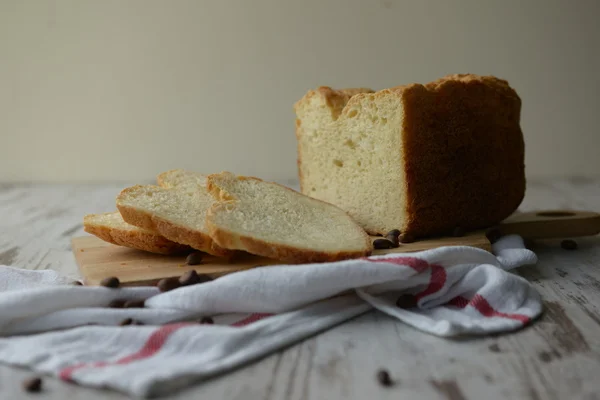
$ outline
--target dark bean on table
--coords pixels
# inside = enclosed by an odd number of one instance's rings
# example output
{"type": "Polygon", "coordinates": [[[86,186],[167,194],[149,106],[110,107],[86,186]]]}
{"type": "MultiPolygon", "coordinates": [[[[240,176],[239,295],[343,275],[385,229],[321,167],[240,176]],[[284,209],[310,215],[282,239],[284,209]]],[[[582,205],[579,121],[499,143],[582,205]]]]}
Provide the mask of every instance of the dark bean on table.
{"type": "Polygon", "coordinates": [[[186,259],[186,264],[189,265],[196,265],[201,264],[203,258],[203,254],[200,252],[193,252],[188,255],[186,259]]]}
{"type": "Polygon", "coordinates": [[[377,378],[379,382],[382,386],[384,386],[388,387],[393,385],[393,382],[390,376],[388,371],[384,369],[380,369],[377,373],[377,378]]]}
{"type": "Polygon", "coordinates": [[[198,322],[201,324],[214,324],[214,322],[213,318],[209,317],[204,317],[198,322]]]}
{"type": "Polygon", "coordinates": [[[179,278],[179,282],[181,286],[184,286],[193,285],[201,282],[198,274],[195,270],[191,270],[186,272],[180,277],[179,278]]]}
{"type": "Polygon", "coordinates": [[[398,237],[401,233],[402,232],[398,229],[394,229],[390,231],[384,236],[394,236],[398,237]]]}
{"type": "Polygon", "coordinates": [[[373,241],[373,245],[374,249],[389,249],[394,247],[394,245],[390,240],[386,239],[377,239],[373,241]]]}
{"type": "Polygon", "coordinates": [[[399,236],[399,241],[402,243],[411,243],[415,241],[415,240],[414,236],[408,233],[404,233],[399,236]]]}
{"type": "Polygon", "coordinates": [[[109,288],[117,288],[120,286],[120,282],[118,278],[113,276],[114,277],[108,277],[103,279],[100,283],[100,285],[109,288]]]}
{"type": "Polygon", "coordinates": [[[574,240],[568,239],[561,241],[561,247],[566,250],[574,250],[578,248],[578,244],[574,240]]]}
{"type": "Polygon", "coordinates": [[[123,308],[126,302],[126,300],[122,299],[115,299],[111,301],[108,306],[110,308],[123,308]]]}
{"type": "Polygon", "coordinates": [[[23,389],[28,392],[39,392],[41,391],[43,380],[39,377],[33,377],[27,379],[23,381],[23,389]]]}
{"type": "Polygon", "coordinates": [[[398,298],[396,302],[396,306],[403,309],[412,308],[417,306],[417,300],[415,296],[411,294],[403,294],[398,298]]]}
{"type": "Polygon", "coordinates": [[[145,299],[133,299],[125,302],[123,306],[125,308],[144,308],[145,304],[145,299]]]}
{"type": "Polygon", "coordinates": [[[178,278],[164,278],[159,281],[157,285],[158,289],[162,292],[166,292],[177,288],[181,286],[180,285],[178,278]]]}

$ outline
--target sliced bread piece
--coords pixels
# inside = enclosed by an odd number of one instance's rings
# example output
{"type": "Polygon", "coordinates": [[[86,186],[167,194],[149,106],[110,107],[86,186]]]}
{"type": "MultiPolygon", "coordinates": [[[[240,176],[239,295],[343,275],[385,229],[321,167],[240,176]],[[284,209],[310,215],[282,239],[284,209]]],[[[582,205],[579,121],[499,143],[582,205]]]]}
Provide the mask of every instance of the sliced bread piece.
{"type": "Polygon", "coordinates": [[[323,262],[354,258],[370,255],[372,248],[370,238],[356,222],[342,210],[330,204],[308,197],[281,185],[252,177],[236,176],[228,171],[208,176],[207,183],[208,191],[220,201],[212,205],[207,214],[206,223],[209,232],[214,241],[222,247],[239,250],[291,263],[323,262]]]}
{"type": "Polygon", "coordinates": [[[207,231],[205,225],[206,210],[214,203],[213,197],[204,189],[200,187],[196,190],[167,189],[159,186],[151,185],[136,185],[125,189],[117,196],[116,205],[123,218],[127,223],[156,232],[168,239],[217,256],[230,257],[234,255],[234,251],[224,249],[214,243],[207,231]]]}
{"type": "Polygon", "coordinates": [[[173,242],[154,232],[131,225],[125,222],[119,212],[110,212],[99,214],[91,214],[84,216],[83,224],[85,231],[107,242],[117,245],[159,254],[177,254],[192,250],[188,246],[173,242]]]}
{"type": "Polygon", "coordinates": [[[200,173],[182,169],[174,169],[162,173],[157,176],[157,181],[158,185],[164,188],[175,188],[179,190],[194,191],[201,190],[206,191],[206,175],[200,173]]]}

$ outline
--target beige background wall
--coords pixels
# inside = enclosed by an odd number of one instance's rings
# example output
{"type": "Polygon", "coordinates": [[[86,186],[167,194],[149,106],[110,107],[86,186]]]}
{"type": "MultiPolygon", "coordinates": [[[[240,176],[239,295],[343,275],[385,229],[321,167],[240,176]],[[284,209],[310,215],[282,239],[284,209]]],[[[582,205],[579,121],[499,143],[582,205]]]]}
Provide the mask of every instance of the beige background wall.
{"type": "Polygon", "coordinates": [[[293,178],[296,174],[293,103],[313,86],[369,86],[376,89],[412,82],[427,82],[449,73],[470,72],[505,77],[519,92],[523,100],[522,124],[527,144],[528,175],[600,175],[600,0],[436,1],[366,0],[249,0],[195,1],[171,0],[0,0],[0,180],[73,181],[147,179],[163,169],[182,167],[211,172],[226,169],[273,179],[293,178]]]}

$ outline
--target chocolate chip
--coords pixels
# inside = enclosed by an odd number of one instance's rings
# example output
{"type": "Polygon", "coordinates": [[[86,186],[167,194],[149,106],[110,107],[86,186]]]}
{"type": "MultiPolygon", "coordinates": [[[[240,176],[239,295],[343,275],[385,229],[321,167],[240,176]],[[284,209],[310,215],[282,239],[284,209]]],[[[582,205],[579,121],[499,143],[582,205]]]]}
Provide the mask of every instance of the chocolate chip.
{"type": "Polygon", "coordinates": [[[377,373],[377,378],[379,382],[382,386],[384,386],[388,387],[393,385],[393,382],[390,376],[388,371],[384,369],[380,369],[377,373]]]}
{"type": "Polygon", "coordinates": [[[465,231],[462,227],[458,226],[454,228],[452,235],[455,237],[461,237],[465,235],[465,231]]]}
{"type": "Polygon", "coordinates": [[[39,377],[33,377],[23,381],[22,385],[24,390],[28,392],[40,392],[42,388],[42,384],[43,382],[41,378],[39,377]]]}
{"type": "Polygon", "coordinates": [[[491,228],[486,231],[486,236],[487,238],[492,244],[496,242],[502,237],[502,233],[499,228],[495,227],[496,228],[491,228]]]}
{"type": "Polygon", "coordinates": [[[210,317],[204,317],[198,322],[201,324],[214,324],[214,320],[210,317]]]}
{"type": "Polygon", "coordinates": [[[120,286],[120,282],[118,278],[113,276],[114,277],[108,277],[103,279],[100,283],[100,285],[109,288],[117,288],[120,286]]]}
{"type": "Polygon", "coordinates": [[[126,300],[120,299],[115,299],[111,301],[108,306],[110,308],[123,308],[126,302],[126,300]]]}
{"type": "Polygon", "coordinates": [[[162,292],[166,292],[177,288],[180,286],[179,280],[176,278],[164,278],[159,281],[157,285],[158,289],[162,292]]]}
{"type": "Polygon", "coordinates": [[[574,250],[578,248],[578,244],[574,240],[568,239],[561,241],[561,247],[566,250],[574,250]]]}
{"type": "Polygon", "coordinates": [[[202,253],[200,252],[193,252],[188,255],[186,259],[186,264],[189,265],[196,265],[201,264],[203,257],[202,253]]]}
{"type": "Polygon", "coordinates": [[[417,300],[415,296],[411,294],[403,294],[397,299],[396,304],[397,307],[405,309],[409,308],[413,308],[417,306],[417,300]]]}
{"type": "Polygon", "coordinates": [[[132,318],[128,318],[123,320],[118,324],[121,326],[131,325],[134,321],[132,318]]]}
{"type": "Polygon", "coordinates": [[[415,241],[415,240],[414,236],[408,233],[404,233],[399,236],[399,241],[402,243],[411,243],[415,241]]]}
{"type": "Polygon", "coordinates": [[[126,308],[144,308],[145,304],[145,299],[132,299],[134,300],[129,300],[124,303],[123,307],[126,308]]]}
{"type": "Polygon", "coordinates": [[[394,245],[390,240],[386,239],[377,239],[373,241],[373,245],[374,249],[389,249],[394,247],[394,245]]]}

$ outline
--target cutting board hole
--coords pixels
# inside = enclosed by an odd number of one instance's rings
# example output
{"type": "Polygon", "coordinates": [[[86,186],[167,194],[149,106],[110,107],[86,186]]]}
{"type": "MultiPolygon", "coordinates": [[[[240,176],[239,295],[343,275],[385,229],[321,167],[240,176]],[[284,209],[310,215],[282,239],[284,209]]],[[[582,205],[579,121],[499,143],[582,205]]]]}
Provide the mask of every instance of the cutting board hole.
{"type": "Polygon", "coordinates": [[[570,217],[575,215],[575,213],[566,211],[547,211],[545,212],[540,212],[536,214],[537,216],[546,217],[570,217]]]}

